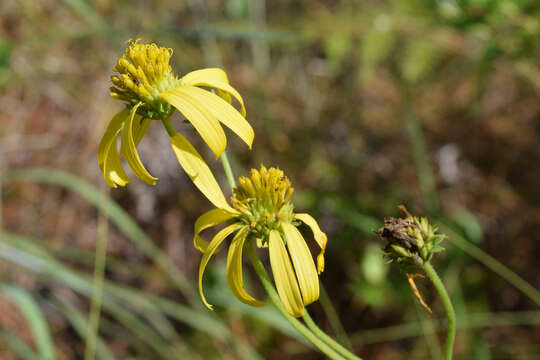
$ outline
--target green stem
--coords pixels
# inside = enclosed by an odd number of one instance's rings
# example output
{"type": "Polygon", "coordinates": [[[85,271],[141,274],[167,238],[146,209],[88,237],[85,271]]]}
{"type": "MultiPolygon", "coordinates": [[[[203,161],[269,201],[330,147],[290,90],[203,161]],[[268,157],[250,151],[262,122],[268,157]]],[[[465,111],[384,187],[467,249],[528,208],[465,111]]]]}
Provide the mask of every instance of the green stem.
{"type": "Polygon", "coordinates": [[[329,323],[336,335],[337,340],[342,344],[349,350],[353,350],[353,348],[349,338],[342,324],[338,314],[330,299],[326,290],[322,282],[320,282],[320,296],[319,301],[328,319],[329,323]]]}
{"type": "Polygon", "coordinates": [[[306,309],[304,316],[303,317],[304,321],[310,330],[321,339],[329,345],[345,358],[349,360],[362,360],[352,353],[328,335],[318,327],[312,319],[306,309]]]}
{"type": "Polygon", "coordinates": [[[166,117],[168,118],[162,119],[162,122],[169,136],[169,137],[173,137],[176,135],[176,131],[175,131],[171,121],[170,117],[166,117]]]}
{"type": "MultiPolygon", "coordinates": [[[[106,256],[108,237],[107,233],[108,229],[107,216],[100,210],[98,219],[97,238],[96,251],[94,269],[94,276],[93,280],[94,286],[91,302],[91,306],[89,318],[88,332],[84,360],[93,360],[95,356],[101,310],[103,290],[104,276],[106,261],[106,256]]],[[[106,212],[108,207],[107,206],[105,200],[106,195],[102,193],[102,203],[104,203],[104,211],[106,212]]]]}
{"type": "Polygon", "coordinates": [[[287,321],[301,334],[311,343],[315,346],[330,359],[343,359],[343,357],[337,353],[308,329],[300,321],[289,314],[284,307],[263,265],[259,259],[252,244],[248,244],[246,248],[248,256],[268,295],[273,304],[287,321]]]}
{"type": "Polygon", "coordinates": [[[222,162],[223,167],[226,174],[227,180],[230,187],[231,191],[236,187],[236,185],[234,177],[226,151],[224,151],[220,157],[222,162]]]}
{"type": "Polygon", "coordinates": [[[429,279],[431,280],[439,295],[443,303],[446,312],[448,324],[446,341],[444,351],[446,360],[451,360],[456,329],[456,317],[454,309],[449,296],[442,282],[434,268],[432,266],[430,262],[426,261],[423,265],[424,270],[429,279]]]}

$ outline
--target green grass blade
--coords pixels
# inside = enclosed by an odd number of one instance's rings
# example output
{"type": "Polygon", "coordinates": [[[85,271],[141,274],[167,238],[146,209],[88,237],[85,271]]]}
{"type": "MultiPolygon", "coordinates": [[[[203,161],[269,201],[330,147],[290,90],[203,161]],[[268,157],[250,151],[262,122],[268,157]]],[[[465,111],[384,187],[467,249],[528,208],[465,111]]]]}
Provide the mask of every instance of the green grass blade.
{"type": "MultiPolygon", "coordinates": [[[[97,342],[97,338],[99,330],[99,323],[101,316],[101,310],[103,291],[103,285],[105,273],[107,253],[108,233],[108,223],[102,211],[100,211],[98,216],[97,239],[95,257],[93,283],[94,287],[91,299],[91,305],[89,319],[89,323],[87,327],[88,331],[88,335],[86,339],[85,360],[93,360],[95,356],[97,342]]],[[[105,194],[102,194],[102,200],[105,201],[105,194]]]]}
{"type": "Polygon", "coordinates": [[[66,5],[70,7],[73,11],[83,18],[88,24],[95,28],[100,30],[104,30],[108,28],[107,24],[95,10],[83,0],[62,0],[66,5]]]}
{"type": "Polygon", "coordinates": [[[442,219],[437,219],[441,232],[446,233],[449,241],[466,253],[480,262],[492,271],[508,282],[525,295],[538,306],[540,306],[540,291],[533,286],[505,265],[494,258],[472,243],[461,236],[449,226],[445,224],[442,219]]]}
{"type": "Polygon", "coordinates": [[[79,195],[108,216],[109,220],[117,226],[127,236],[150,258],[164,271],[183,294],[193,304],[199,305],[200,301],[196,298],[196,294],[191,284],[168,257],[159,249],[145,233],[119,205],[108,197],[105,201],[101,201],[101,191],[81,178],[59,170],[40,168],[33,168],[8,171],[5,181],[18,182],[25,181],[51,184],[63,187],[79,195]]]}
{"type": "MultiPolygon", "coordinates": [[[[80,337],[84,339],[87,338],[88,332],[89,324],[84,315],[76,308],[66,302],[59,303],[50,303],[56,310],[62,313],[80,337]]],[[[96,353],[99,359],[106,360],[115,360],[116,358],[113,354],[109,349],[104,341],[96,334],[96,339],[95,337],[96,345],[96,353]]]]}
{"type": "MultiPolygon", "coordinates": [[[[0,257],[25,267],[38,273],[50,276],[56,280],[62,282],[76,291],[88,297],[91,296],[93,285],[91,281],[76,273],[57,261],[48,256],[47,252],[36,245],[40,241],[34,241],[28,237],[8,232],[2,232],[2,242],[0,242],[0,257]]],[[[105,281],[104,288],[104,307],[109,305],[111,297],[117,298],[121,302],[129,304],[145,311],[161,311],[194,328],[222,340],[229,335],[228,329],[216,319],[205,312],[199,312],[187,306],[135,289],[115,284],[110,281],[105,281]]]]}
{"type": "Polygon", "coordinates": [[[6,284],[0,286],[0,291],[5,295],[10,298],[15,305],[18,306],[25,318],[34,338],[41,358],[47,360],[52,360],[56,358],[54,345],[48,324],[43,314],[38,305],[32,296],[27,290],[6,284]]]}
{"type": "Polygon", "coordinates": [[[14,333],[8,329],[0,327],[0,336],[5,343],[7,343],[8,347],[20,358],[24,360],[40,360],[41,358],[33,349],[22,340],[14,333]]]}

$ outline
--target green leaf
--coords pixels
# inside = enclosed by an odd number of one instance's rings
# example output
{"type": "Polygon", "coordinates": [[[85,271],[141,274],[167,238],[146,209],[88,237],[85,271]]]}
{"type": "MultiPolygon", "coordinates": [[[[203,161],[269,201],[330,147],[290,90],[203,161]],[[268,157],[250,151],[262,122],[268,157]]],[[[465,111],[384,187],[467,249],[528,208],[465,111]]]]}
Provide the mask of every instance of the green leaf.
{"type": "Polygon", "coordinates": [[[432,250],[432,251],[430,252],[435,253],[441,252],[445,250],[446,249],[438,245],[435,245],[432,250]]]}
{"type": "Polygon", "coordinates": [[[36,342],[39,354],[41,359],[52,360],[56,358],[54,346],[48,325],[46,320],[38,305],[31,295],[27,290],[14,286],[4,284],[0,286],[0,291],[11,299],[14,305],[18,306],[24,316],[36,342]]]}

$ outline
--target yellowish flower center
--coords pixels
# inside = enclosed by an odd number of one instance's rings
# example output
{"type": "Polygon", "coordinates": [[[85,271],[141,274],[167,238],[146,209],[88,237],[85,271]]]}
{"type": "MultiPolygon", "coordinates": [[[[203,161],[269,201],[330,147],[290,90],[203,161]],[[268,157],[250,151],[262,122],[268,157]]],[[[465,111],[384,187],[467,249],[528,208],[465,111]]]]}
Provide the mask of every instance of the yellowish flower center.
{"type": "Polygon", "coordinates": [[[280,169],[273,168],[267,169],[262,165],[260,170],[251,169],[250,177],[241,177],[238,179],[239,185],[234,191],[234,195],[231,199],[233,207],[241,213],[239,220],[251,227],[251,234],[260,239],[265,243],[268,239],[271,230],[276,230],[280,231],[280,222],[294,223],[293,205],[290,202],[290,198],[294,190],[289,180],[280,169]]]}
{"type": "Polygon", "coordinates": [[[127,102],[129,106],[133,106],[142,101],[142,105],[138,108],[137,113],[145,117],[155,119],[163,119],[169,116],[174,110],[170,105],[158,97],[159,93],[173,89],[179,85],[180,81],[173,73],[172,69],[169,63],[173,50],[168,48],[159,47],[155,44],[141,44],[137,41],[130,41],[125,54],[118,60],[115,69],[119,74],[111,76],[111,80],[114,85],[111,89],[110,97],[127,102]]]}

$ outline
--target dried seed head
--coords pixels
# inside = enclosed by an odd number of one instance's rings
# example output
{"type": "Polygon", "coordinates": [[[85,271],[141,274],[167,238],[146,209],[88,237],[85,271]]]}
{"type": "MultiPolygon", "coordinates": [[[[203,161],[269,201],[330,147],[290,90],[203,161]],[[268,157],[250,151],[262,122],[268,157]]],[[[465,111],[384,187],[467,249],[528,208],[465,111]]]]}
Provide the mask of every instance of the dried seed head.
{"type": "Polygon", "coordinates": [[[411,215],[404,206],[398,207],[403,214],[403,218],[384,218],[384,224],[377,232],[378,236],[387,242],[384,250],[385,256],[391,260],[400,263],[411,265],[420,265],[422,262],[430,260],[433,254],[445,250],[439,244],[446,236],[442,234],[437,234],[437,226],[431,225],[426,218],[418,218],[411,215]]]}

